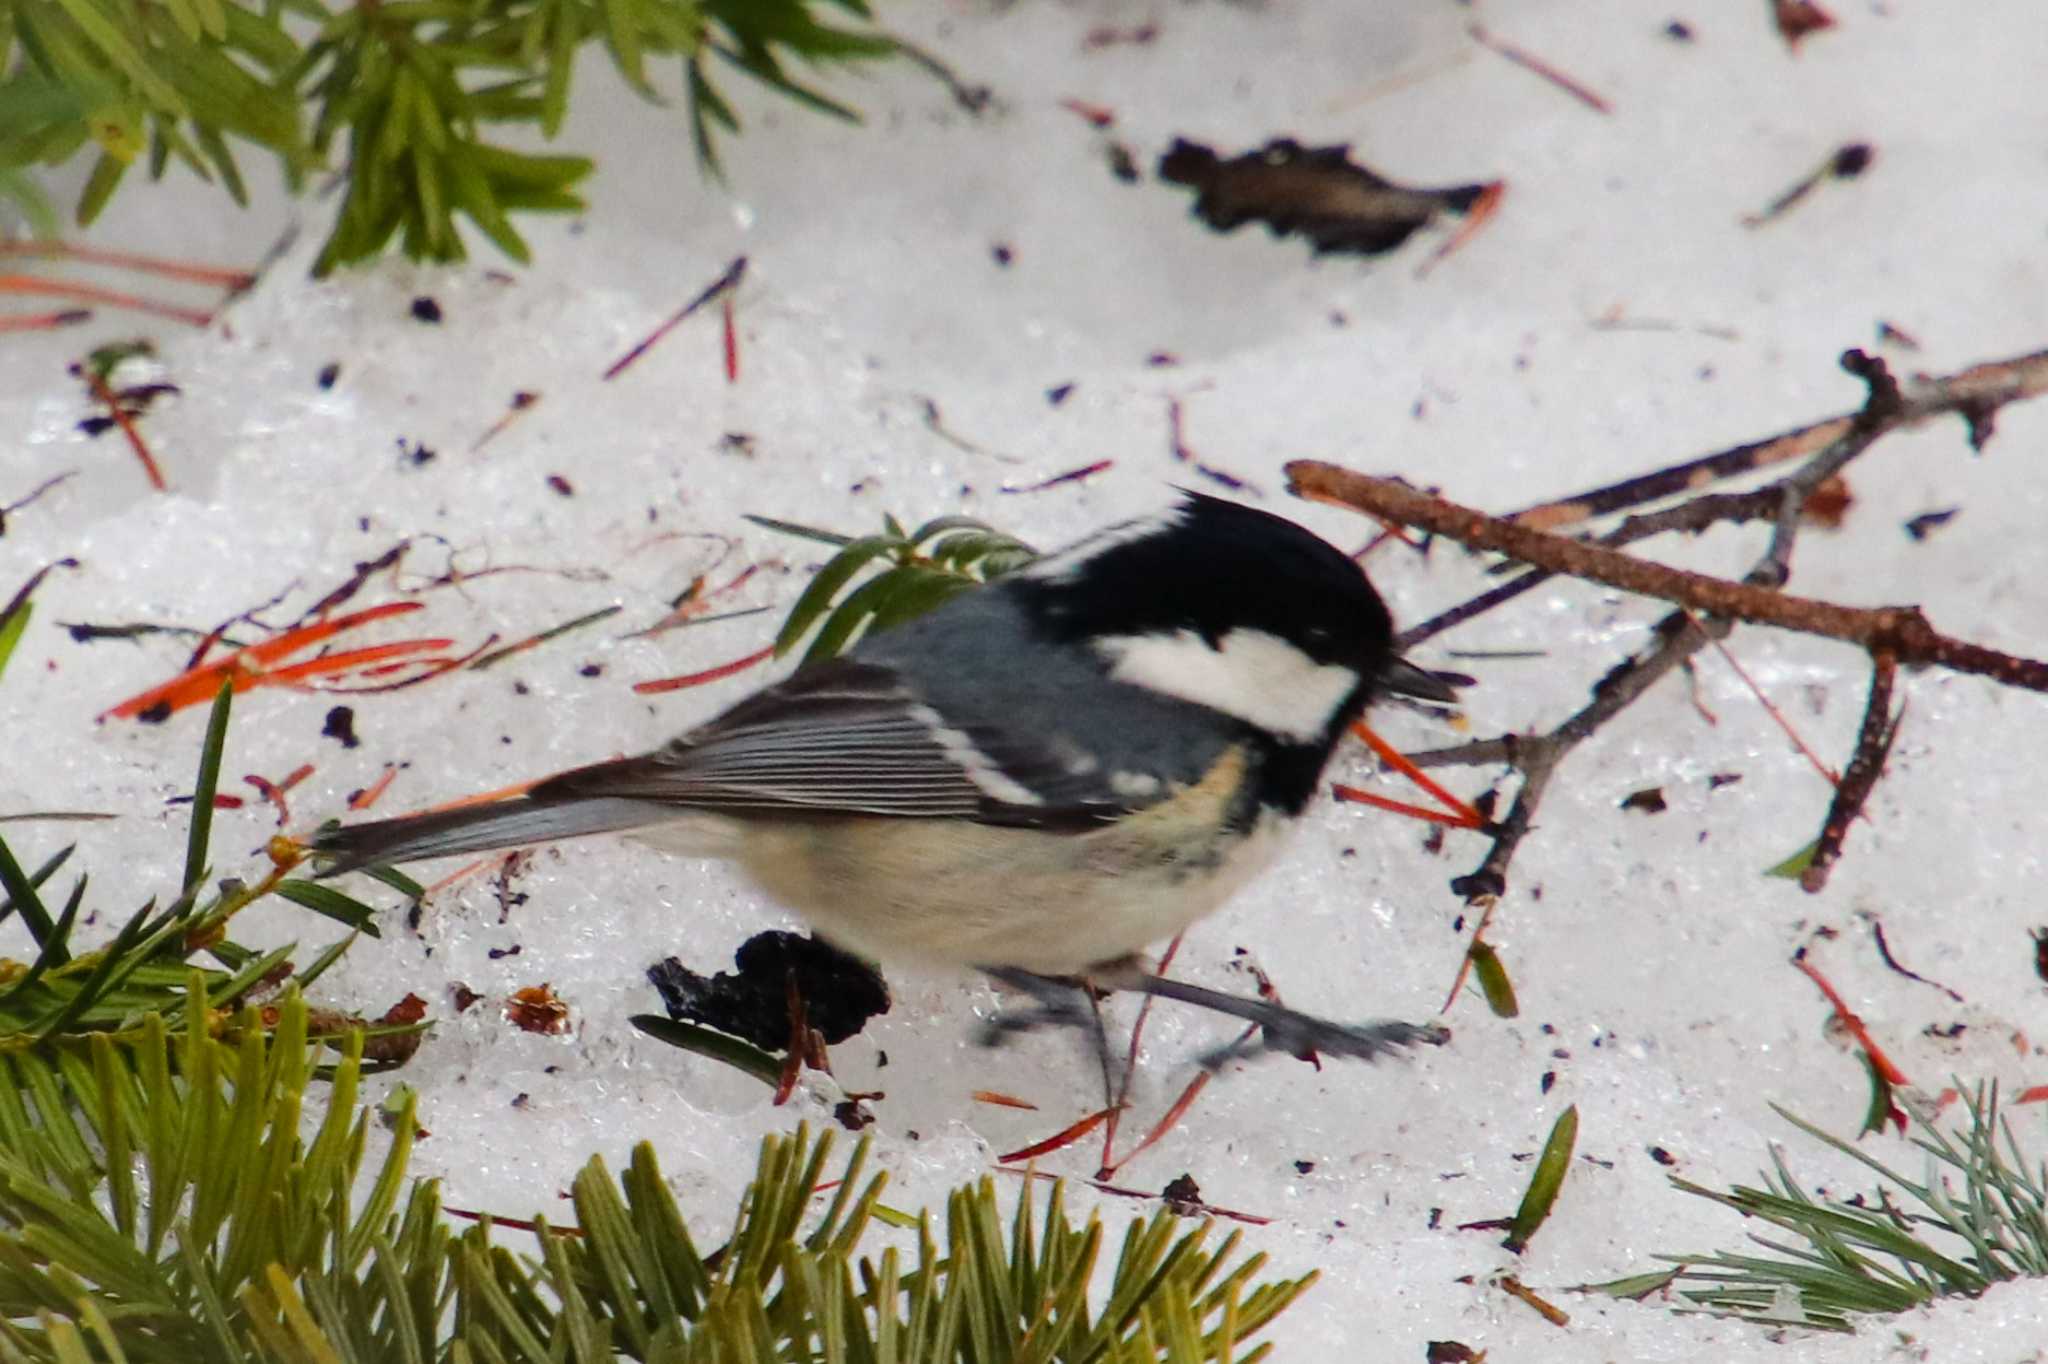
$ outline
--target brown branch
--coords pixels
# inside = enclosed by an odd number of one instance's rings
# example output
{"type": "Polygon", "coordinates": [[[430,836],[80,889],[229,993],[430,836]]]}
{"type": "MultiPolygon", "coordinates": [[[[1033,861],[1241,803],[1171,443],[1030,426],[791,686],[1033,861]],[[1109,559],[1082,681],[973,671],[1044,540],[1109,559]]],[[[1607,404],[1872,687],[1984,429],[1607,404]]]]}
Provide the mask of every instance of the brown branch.
{"type": "Polygon", "coordinates": [[[1618,668],[1595,685],[1592,702],[1544,735],[1514,735],[1406,755],[1418,767],[1507,763],[1522,773],[1522,783],[1507,816],[1490,831],[1491,848],[1475,872],[1451,880],[1451,889],[1469,902],[1484,896],[1500,896],[1506,893],[1506,870],[1522,840],[1534,829],[1534,818],[1556,768],[1573,749],[1703,647],[1730,632],[1733,622],[1718,620],[1703,622],[1696,629],[1683,613],[1673,613],[1656,627],[1662,641],[1650,652],[1618,668]]]}
{"type": "MultiPolygon", "coordinates": [[[[1780,502],[1780,484],[1774,483],[1763,488],[1735,494],[1705,494],[1661,511],[1631,516],[1591,543],[1615,549],[1653,536],[1678,531],[1698,533],[1718,523],[1736,523],[1776,516],[1780,502]]],[[[1501,605],[1557,576],[1552,570],[1532,569],[1398,634],[1395,647],[1402,652],[1501,605]]]]}
{"type": "MultiPolygon", "coordinates": [[[[1847,413],[1760,441],[1743,444],[1649,473],[1508,514],[1506,519],[1531,528],[1552,530],[1700,488],[1708,484],[1810,456],[1846,435],[1859,414],[1847,413]]],[[[2048,393],[2048,350],[2009,359],[1989,362],[1940,378],[1917,377],[1902,393],[1900,409],[1887,423],[1888,430],[1908,429],[1947,414],[1961,414],[1969,424],[1972,449],[1981,449],[1993,431],[1993,415],[1999,406],[2048,393]]]]}
{"type": "Polygon", "coordinates": [[[1536,530],[1434,497],[1392,480],[1376,478],[1317,461],[1294,461],[1285,466],[1292,492],[1309,500],[1327,502],[1424,529],[1477,550],[1503,553],[1528,564],[1692,608],[1704,614],[1831,638],[1892,654],[1897,662],[1988,676],[2005,685],[2048,692],[2048,662],[2016,656],[1942,635],[1912,606],[1859,608],[1787,594],[1758,584],[1725,579],[1632,558],[1606,548],[1536,530]]]}
{"type": "Polygon", "coordinates": [[[1891,697],[1897,669],[1896,660],[1887,652],[1874,653],[1871,684],[1854,757],[1840,780],[1811,859],[1800,877],[1801,888],[1811,895],[1825,888],[1833,863],[1839,858],[1848,832],[1880,777],[1897,734],[1899,721],[1891,714],[1891,697]]]}
{"type": "Polygon", "coordinates": [[[1657,623],[1655,647],[1609,672],[1594,688],[1591,702],[1544,735],[1508,735],[1410,756],[1419,767],[1503,763],[1520,771],[1522,783],[1507,817],[1487,831],[1493,842],[1480,867],[1450,884],[1469,900],[1505,894],[1507,866],[1528,832],[1555,770],[1568,753],[1703,647],[1725,638],[1738,622],[1758,623],[1858,644],[1873,656],[1872,695],[1851,769],[1844,775],[1802,886],[1817,892],[1883,769],[1897,726],[1890,716],[1890,695],[1899,662],[1940,666],[2039,691],[2048,691],[2048,664],[1940,635],[1915,607],[1855,608],[1782,593],[1807,498],[1884,435],[1945,411],[1966,417],[1973,443],[1981,443],[2003,403],[2048,391],[2048,351],[1979,366],[1942,380],[1918,379],[1909,395],[1881,362],[1852,349],[1841,357],[1842,367],[1866,383],[1870,396],[1861,412],[1768,441],[1717,455],[1503,520],[1407,487],[1310,460],[1287,465],[1290,489],[1298,496],[1353,508],[1386,523],[1411,525],[1530,566],[1529,571],[1402,634],[1397,643],[1404,649],[1476,616],[1560,573],[1672,602],[1680,608],[1657,623]],[[1770,546],[1741,582],[1675,569],[1615,553],[1616,546],[1672,530],[1698,531],[1722,521],[1772,520],[1770,546]],[[1671,508],[1631,517],[1593,542],[1557,536],[1530,523],[1564,524],[1596,505],[1607,512],[1759,466],[1757,451],[1792,449],[1811,458],[1793,473],[1748,493],[1703,495],[1671,508]]]}
{"type": "MultiPolygon", "coordinates": [[[[1672,530],[1702,531],[1713,524],[1771,517],[1775,527],[1768,555],[1747,576],[1748,583],[1777,588],[1789,578],[1791,553],[1800,522],[1799,514],[1815,491],[1870,447],[1904,411],[1903,394],[1882,360],[1852,349],[1841,356],[1841,367],[1865,382],[1870,392],[1864,409],[1841,425],[1838,434],[1795,473],[1762,487],[1738,494],[1705,494],[1659,512],[1632,516],[1591,543],[1614,548],[1672,530]]],[[[1555,575],[1540,568],[1494,588],[1399,634],[1395,645],[1404,650],[1509,601],[1555,575]]]]}

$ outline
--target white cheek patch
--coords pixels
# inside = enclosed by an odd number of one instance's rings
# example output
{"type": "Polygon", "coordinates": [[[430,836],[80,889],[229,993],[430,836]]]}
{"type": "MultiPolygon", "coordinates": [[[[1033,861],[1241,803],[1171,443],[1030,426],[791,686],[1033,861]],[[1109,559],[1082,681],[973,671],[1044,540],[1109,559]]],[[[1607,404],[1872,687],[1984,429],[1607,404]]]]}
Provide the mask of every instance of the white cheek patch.
{"type": "Polygon", "coordinates": [[[1299,743],[1319,739],[1361,680],[1357,673],[1343,665],[1319,663],[1282,638],[1263,631],[1241,628],[1226,633],[1215,648],[1193,631],[1103,638],[1095,646],[1109,660],[1113,679],[1199,704],[1299,743]]]}
{"type": "Polygon", "coordinates": [[[1011,777],[975,745],[967,734],[945,724],[943,717],[930,706],[916,705],[909,713],[926,726],[933,740],[940,745],[947,759],[959,767],[972,783],[986,795],[1005,804],[1033,806],[1045,803],[1039,795],[1011,777]]]}

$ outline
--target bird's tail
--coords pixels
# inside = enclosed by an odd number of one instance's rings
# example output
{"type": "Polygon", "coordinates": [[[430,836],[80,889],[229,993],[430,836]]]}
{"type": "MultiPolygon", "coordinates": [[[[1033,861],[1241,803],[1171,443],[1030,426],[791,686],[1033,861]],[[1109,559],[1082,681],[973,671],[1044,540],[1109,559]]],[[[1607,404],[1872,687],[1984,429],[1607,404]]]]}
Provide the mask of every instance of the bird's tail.
{"type": "Polygon", "coordinates": [[[652,801],[621,798],[587,797],[549,801],[523,796],[476,805],[321,830],[310,842],[315,854],[330,861],[317,872],[322,878],[369,866],[384,866],[417,859],[497,850],[593,834],[628,830],[674,818],[674,809],[652,801]]]}

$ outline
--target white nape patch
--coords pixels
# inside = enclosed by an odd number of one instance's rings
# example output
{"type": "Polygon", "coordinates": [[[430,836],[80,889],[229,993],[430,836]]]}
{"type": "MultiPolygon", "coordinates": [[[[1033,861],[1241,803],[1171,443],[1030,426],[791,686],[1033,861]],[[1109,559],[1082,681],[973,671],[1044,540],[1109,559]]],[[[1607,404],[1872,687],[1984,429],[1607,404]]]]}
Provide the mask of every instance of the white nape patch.
{"type": "Polygon", "coordinates": [[[1118,547],[1146,539],[1181,524],[1187,513],[1187,506],[1176,507],[1109,527],[1065,549],[1040,559],[1021,572],[1018,576],[1059,585],[1076,581],[1090,561],[1118,547]]]}
{"type": "Polygon", "coordinates": [[[1103,638],[1095,646],[1111,663],[1111,677],[1220,711],[1287,739],[1306,743],[1322,736],[1336,712],[1362,681],[1356,671],[1338,664],[1320,664],[1287,641],[1265,631],[1237,627],[1224,635],[1215,648],[1193,631],[1103,638]]]}
{"type": "Polygon", "coordinates": [[[920,704],[911,708],[909,713],[927,728],[932,737],[941,747],[947,758],[957,765],[974,785],[991,798],[1013,805],[1040,805],[1044,803],[1040,796],[1002,771],[996,763],[977,748],[967,734],[946,724],[943,717],[932,707],[920,704]]]}
{"type": "Polygon", "coordinates": [[[1086,777],[1097,771],[1101,765],[1098,758],[1084,749],[1070,738],[1060,734],[1042,735],[1042,741],[1052,759],[1065,769],[1067,774],[1074,777],[1086,777]]]}
{"type": "Polygon", "coordinates": [[[1158,777],[1148,773],[1117,771],[1109,779],[1110,788],[1116,794],[1130,798],[1144,798],[1157,794],[1163,785],[1158,777]]]}

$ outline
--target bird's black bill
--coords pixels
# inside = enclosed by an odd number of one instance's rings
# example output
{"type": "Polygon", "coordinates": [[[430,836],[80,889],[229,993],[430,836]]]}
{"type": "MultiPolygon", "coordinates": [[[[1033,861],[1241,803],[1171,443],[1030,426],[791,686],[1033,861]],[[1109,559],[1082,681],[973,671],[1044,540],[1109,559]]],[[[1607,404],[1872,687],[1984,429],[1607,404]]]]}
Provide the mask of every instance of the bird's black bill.
{"type": "Polygon", "coordinates": [[[1475,685],[1476,679],[1464,674],[1427,670],[1402,658],[1395,657],[1377,679],[1381,695],[1403,696],[1448,705],[1457,704],[1457,687],[1475,685]]]}

